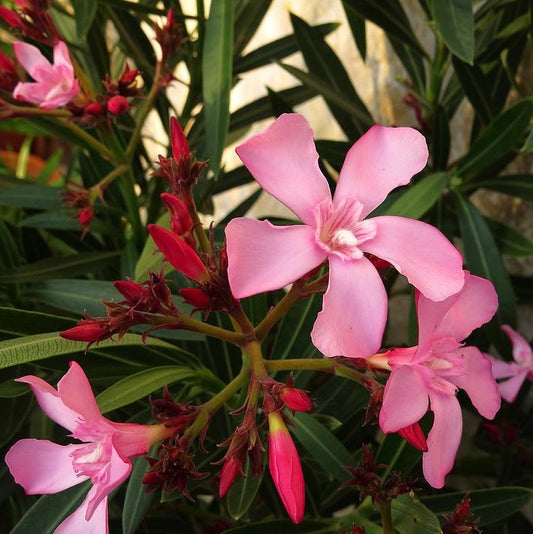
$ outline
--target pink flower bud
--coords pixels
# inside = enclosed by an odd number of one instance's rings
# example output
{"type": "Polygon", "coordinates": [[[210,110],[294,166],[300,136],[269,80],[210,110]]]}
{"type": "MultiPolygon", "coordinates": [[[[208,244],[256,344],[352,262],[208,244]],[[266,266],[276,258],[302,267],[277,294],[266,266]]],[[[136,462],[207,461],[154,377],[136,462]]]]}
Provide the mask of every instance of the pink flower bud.
{"type": "Polygon", "coordinates": [[[170,120],[170,124],[171,142],[172,152],[175,159],[178,160],[182,157],[188,158],[190,155],[190,151],[188,143],[182,128],[179,122],[176,118],[172,117],[170,120]]]}
{"type": "Polygon", "coordinates": [[[302,522],[305,506],[305,485],[300,460],[296,448],[282,417],[279,412],[268,413],[269,433],[269,470],[279,495],[291,520],[296,524],[302,522]]]}
{"type": "Polygon", "coordinates": [[[402,429],[398,430],[398,434],[404,439],[409,442],[412,446],[423,452],[427,452],[428,448],[425,436],[419,424],[414,422],[413,424],[402,429]]]}
{"type": "Polygon", "coordinates": [[[295,388],[287,387],[283,387],[280,392],[280,396],[283,402],[287,407],[293,411],[301,411],[305,412],[309,411],[314,407],[308,395],[303,390],[295,388]]]}
{"type": "Polygon", "coordinates": [[[237,476],[242,469],[240,463],[237,459],[233,457],[229,457],[225,462],[222,468],[219,486],[219,497],[222,498],[227,492],[233,484],[237,476]]]}
{"type": "Polygon", "coordinates": [[[105,113],[105,106],[102,104],[98,102],[92,102],[86,106],[85,109],[85,113],[96,117],[103,116],[105,113]]]}
{"type": "Polygon", "coordinates": [[[209,273],[195,250],[191,247],[182,239],[168,230],[156,225],[151,224],[146,227],[157,246],[172,266],[189,278],[197,282],[202,282],[210,279],[209,273]]]}
{"type": "Polygon", "coordinates": [[[107,104],[107,108],[110,113],[117,115],[122,114],[127,112],[129,108],[129,103],[127,99],[123,96],[118,95],[110,98],[107,104]]]}

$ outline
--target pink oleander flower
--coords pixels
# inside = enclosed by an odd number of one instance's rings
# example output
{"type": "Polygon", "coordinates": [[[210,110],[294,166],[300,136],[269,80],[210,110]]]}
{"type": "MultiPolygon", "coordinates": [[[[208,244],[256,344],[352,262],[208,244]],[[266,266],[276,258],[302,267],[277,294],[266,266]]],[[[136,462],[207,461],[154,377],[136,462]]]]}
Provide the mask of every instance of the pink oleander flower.
{"type": "Polygon", "coordinates": [[[104,417],[100,412],[86,375],[77,363],[71,362],[69,370],[58,383],[57,390],[39,377],[28,375],[16,380],[29,384],[33,391],[41,408],[51,419],[71,432],[71,436],[82,442],[63,446],[46,440],[24,439],[15,443],[7,453],[5,460],[16,482],[23,486],[27,494],[51,494],[59,492],[90,479],[93,484],[81,506],[57,527],[53,534],[108,534],[107,507],[108,495],[129,476],[132,466],[130,458],[147,453],[152,444],[165,438],[169,431],[162,425],[144,425],[129,423],[115,423],[104,417]]]}
{"type": "Polygon", "coordinates": [[[54,47],[54,60],[53,65],[45,58],[37,47],[17,40],[13,44],[15,55],[19,62],[35,81],[33,82],[19,82],[12,93],[15,99],[35,104],[44,109],[53,109],[63,106],[75,98],[79,92],[79,86],[74,74],[74,70],[71,62],[66,44],[60,41],[54,47]]]}
{"type": "Polygon", "coordinates": [[[302,521],[305,508],[305,484],[300,461],[297,450],[280,413],[274,412],[268,414],[269,434],[269,470],[278,493],[291,520],[296,524],[302,521]]]}
{"type": "Polygon", "coordinates": [[[423,453],[423,472],[428,483],[437,489],[442,487],[447,473],[452,469],[462,432],[462,418],[460,404],[455,395],[459,388],[465,391],[480,414],[485,418],[492,419],[500,407],[500,396],[491,371],[491,363],[475,346],[462,346],[461,342],[474,330],[490,320],[497,309],[498,301],[493,285],[488,281],[465,272],[465,283],[462,291],[440,302],[434,302],[417,292],[416,297],[419,330],[417,347],[397,348],[385,353],[371,357],[367,360],[370,365],[390,369],[391,373],[385,387],[379,421],[382,430],[386,433],[402,431],[420,420],[428,410],[428,403],[434,416],[433,425],[427,437],[427,451],[423,453]]]}
{"type": "Polygon", "coordinates": [[[533,352],[531,347],[527,341],[511,327],[503,324],[502,328],[509,338],[512,345],[514,362],[506,362],[487,354],[492,363],[492,370],[494,378],[498,380],[503,379],[498,384],[498,388],[503,399],[510,403],[514,402],[526,378],[533,382],[533,352]]]}
{"type": "Polygon", "coordinates": [[[305,224],[275,227],[267,221],[239,218],[232,220],[226,228],[229,282],[236,299],[287,286],[327,260],[329,264],[329,285],[311,335],[314,345],[327,356],[367,357],[380,348],[387,315],[387,294],[377,270],[365,254],[369,254],[388,261],[428,298],[439,302],[459,291],[464,283],[461,255],[438,229],[423,222],[397,216],[382,216],[365,219],[385,198],[392,189],[408,183],[412,176],[424,168],[428,155],[426,143],[422,135],[414,129],[374,126],[355,143],[347,154],[333,198],[326,180],[320,171],[312,131],[304,118],[297,114],[284,114],[265,131],[251,138],[236,148],[236,152],[261,186],[288,207],[305,224]]]}

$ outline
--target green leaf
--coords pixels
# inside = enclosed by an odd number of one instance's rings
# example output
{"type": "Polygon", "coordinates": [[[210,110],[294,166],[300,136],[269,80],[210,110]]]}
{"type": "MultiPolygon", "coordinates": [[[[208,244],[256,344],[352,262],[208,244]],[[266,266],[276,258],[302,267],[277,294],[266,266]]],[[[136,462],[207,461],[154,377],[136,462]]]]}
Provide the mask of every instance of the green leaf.
{"type": "Polygon", "coordinates": [[[533,175],[501,175],[494,179],[484,180],[477,183],[478,186],[500,192],[512,196],[518,197],[528,201],[533,202],[533,175]]]}
{"type": "Polygon", "coordinates": [[[242,0],[235,4],[235,11],[234,16],[235,20],[234,29],[234,36],[233,55],[240,56],[256,32],[271,4],[271,0],[242,0]]]}
{"type": "Polygon", "coordinates": [[[533,153],[533,130],[531,130],[526,140],[526,141],[521,149],[521,152],[533,153]]]}
{"type": "Polygon", "coordinates": [[[494,236],[497,245],[502,255],[516,257],[525,257],[533,255],[533,241],[518,231],[507,225],[491,219],[485,218],[485,220],[494,236]]]}
{"type": "Polygon", "coordinates": [[[249,458],[247,456],[245,468],[245,476],[238,475],[236,480],[228,491],[227,500],[228,511],[233,519],[238,520],[244,516],[252,504],[261,485],[263,478],[264,470],[259,477],[253,475],[250,464],[249,458]]]}
{"type": "MultiPolygon", "coordinates": [[[[84,350],[87,344],[83,342],[76,342],[64,339],[59,337],[59,332],[50,332],[42,334],[37,334],[24,337],[7,340],[0,342],[0,369],[9,367],[20,364],[44,359],[56,356],[76,353],[84,350]]],[[[120,344],[124,346],[131,345],[143,345],[142,336],[133,334],[126,334],[121,340],[120,344]]],[[[161,340],[154,338],[149,338],[148,346],[157,346],[170,349],[175,350],[174,346],[161,340]]],[[[116,342],[111,340],[106,340],[99,343],[98,348],[103,348],[116,346],[116,342]]]]}
{"type": "MultiPolygon", "coordinates": [[[[156,273],[160,271],[166,258],[160,253],[158,248],[152,238],[148,236],[135,268],[135,281],[141,281],[147,279],[149,270],[156,273]]],[[[164,212],[166,213],[157,220],[156,224],[166,229],[170,229],[170,212],[164,212]]],[[[169,273],[172,269],[169,264],[167,270],[169,273]]]]}
{"type": "Polygon", "coordinates": [[[221,158],[224,147],[229,124],[229,99],[232,82],[233,24],[233,0],[219,0],[211,4],[209,17],[207,21],[202,63],[203,94],[206,134],[206,151],[210,167],[216,177],[219,171],[221,158]]]}
{"type": "Polygon", "coordinates": [[[74,255],[52,258],[41,260],[28,264],[24,265],[4,274],[0,274],[0,283],[7,284],[28,283],[51,278],[60,278],[66,276],[84,275],[88,273],[98,271],[109,265],[115,263],[120,254],[119,252],[85,252],[74,255]]]}
{"type": "Polygon", "coordinates": [[[34,534],[38,532],[40,534],[52,534],[60,523],[79,505],[90,487],[90,482],[88,481],[57,494],[41,496],[26,513],[15,527],[9,534],[34,534]]]}
{"type": "Polygon", "coordinates": [[[27,335],[66,329],[74,326],[75,321],[63,317],[59,317],[48,314],[37,312],[4,307],[0,307],[0,333],[5,333],[10,337],[27,335]]]}
{"type": "Polygon", "coordinates": [[[23,291],[24,296],[34,301],[39,302],[79,315],[83,314],[86,311],[92,317],[105,315],[105,308],[101,300],[123,300],[111,281],[70,279],[51,279],[38,284],[33,284],[23,291]]]}
{"type": "Polygon", "coordinates": [[[76,0],[70,0],[74,9],[74,16],[76,24],[77,36],[78,42],[83,42],[86,38],[89,30],[92,24],[96,14],[98,6],[98,1],[76,0]]]}
{"type": "Polygon", "coordinates": [[[524,100],[504,111],[491,122],[475,141],[466,155],[459,163],[457,167],[457,173],[465,179],[480,173],[490,165],[505,156],[509,151],[518,146],[529,123],[533,110],[533,103],[529,100],[524,100]]]}
{"type": "MultiPolygon", "coordinates": [[[[150,508],[157,494],[154,490],[147,494],[146,487],[142,482],[147,470],[148,465],[145,457],[138,457],[133,460],[133,467],[128,480],[122,513],[122,534],[135,534],[142,521],[150,508]]],[[[154,445],[148,455],[153,456],[157,454],[157,449],[160,445],[154,445]]]]}
{"type": "Polygon", "coordinates": [[[351,115],[346,115],[345,110],[339,107],[336,101],[329,99],[327,94],[321,93],[336,120],[349,139],[354,139],[360,136],[373,122],[372,118],[352,84],[350,78],[338,57],[317,30],[295,15],[291,13],[291,21],[298,42],[311,76],[322,80],[343,100],[350,101],[351,107],[358,108],[358,113],[351,115]]]}
{"type": "Polygon", "coordinates": [[[404,494],[393,500],[391,504],[393,525],[396,530],[401,534],[441,534],[442,530],[438,519],[435,514],[422,503],[414,499],[409,494],[404,494]]]}
{"type": "MultiPolygon", "coordinates": [[[[273,41],[262,46],[235,60],[233,73],[235,75],[255,69],[268,64],[275,60],[280,60],[294,53],[298,52],[298,44],[295,36],[293,34],[273,41]]],[[[326,23],[314,26],[314,27],[322,36],[326,36],[338,27],[339,23],[326,23]]]]}
{"type": "Polygon", "coordinates": [[[491,92],[486,88],[490,87],[490,83],[486,75],[477,64],[469,65],[454,56],[452,59],[455,72],[463,90],[468,99],[473,106],[477,115],[484,124],[488,124],[493,117],[495,112],[495,106],[491,98],[491,92]]]}
{"type": "Polygon", "coordinates": [[[392,203],[386,211],[386,215],[393,215],[419,219],[438,201],[448,184],[449,176],[446,172],[438,172],[429,175],[423,178],[417,183],[411,186],[392,203]]]}
{"type": "Polygon", "coordinates": [[[0,204],[12,207],[43,210],[57,209],[61,207],[62,201],[60,190],[58,188],[40,185],[20,185],[0,191],[0,204]]]}
{"type": "MultiPolygon", "coordinates": [[[[467,492],[471,500],[471,510],[474,517],[479,517],[480,520],[477,526],[482,527],[495,523],[517,512],[530,502],[533,497],[533,489],[522,487],[499,487],[497,488],[491,488],[472,490],[467,492]]],[[[452,513],[455,508],[464,496],[466,492],[455,492],[442,495],[437,495],[422,497],[421,501],[435,513],[440,515],[452,513]]]]}
{"type": "Polygon", "coordinates": [[[433,13],[437,28],[444,42],[453,54],[472,66],[474,59],[475,40],[474,33],[474,20],[472,0],[433,0],[432,5],[433,13]]]}
{"type": "Polygon", "coordinates": [[[166,385],[192,377],[197,373],[196,369],[179,366],[163,366],[144,370],[129,376],[117,382],[98,395],[96,399],[101,412],[106,413],[139,400],[145,398],[151,393],[166,385]]]}
{"type": "Polygon", "coordinates": [[[321,465],[326,472],[330,474],[339,482],[345,482],[350,478],[350,474],[345,467],[352,465],[353,461],[352,456],[340,441],[324,426],[316,420],[313,416],[300,412],[290,418],[294,425],[292,429],[295,435],[300,442],[311,455],[317,463],[321,465]]]}
{"type": "Polygon", "coordinates": [[[494,285],[499,297],[499,307],[495,316],[500,324],[516,324],[515,298],[509,276],[493,237],[484,219],[478,211],[460,191],[454,189],[460,230],[463,239],[467,266],[472,273],[490,280],[494,285]]]}
{"type": "Polygon", "coordinates": [[[366,36],[366,26],[365,19],[356,12],[351,5],[346,2],[342,2],[344,10],[355,43],[363,61],[366,59],[366,51],[367,47],[366,36]]]}
{"type": "Polygon", "coordinates": [[[399,1],[397,0],[387,0],[387,2],[380,2],[373,0],[343,0],[343,3],[351,8],[362,17],[371,21],[383,29],[389,37],[393,37],[414,49],[424,56],[426,56],[426,52],[416,38],[412,30],[408,19],[399,1]]]}

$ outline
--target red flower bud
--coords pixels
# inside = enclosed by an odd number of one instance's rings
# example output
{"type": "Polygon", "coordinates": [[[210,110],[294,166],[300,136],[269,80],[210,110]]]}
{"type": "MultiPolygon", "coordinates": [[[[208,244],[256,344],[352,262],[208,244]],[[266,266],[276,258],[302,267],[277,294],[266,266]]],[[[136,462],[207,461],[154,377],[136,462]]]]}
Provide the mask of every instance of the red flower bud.
{"type": "Polygon", "coordinates": [[[314,407],[308,395],[303,390],[295,388],[287,387],[283,387],[280,392],[280,396],[283,402],[287,407],[293,411],[301,411],[305,412],[309,411],[314,407]]]}
{"type": "Polygon", "coordinates": [[[102,116],[105,114],[105,106],[102,104],[98,102],[92,102],[85,107],[85,112],[90,115],[97,117],[102,116]]]}
{"type": "Polygon", "coordinates": [[[118,95],[110,98],[107,104],[107,108],[109,112],[116,115],[126,113],[129,108],[129,103],[127,99],[123,96],[118,95]]]}
{"type": "Polygon", "coordinates": [[[125,298],[127,302],[130,306],[134,306],[146,296],[147,291],[144,287],[137,283],[130,280],[119,280],[113,282],[115,287],[125,298]]]}
{"type": "Polygon", "coordinates": [[[80,341],[93,343],[100,340],[101,336],[105,334],[105,331],[97,321],[89,321],[81,323],[74,327],[61,332],[59,334],[62,338],[74,341],[80,341]]]}
{"type": "Polygon", "coordinates": [[[94,213],[92,207],[88,207],[80,210],[78,214],[78,219],[80,224],[83,228],[87,228],[92,220],[94,216],[94,213]]]}
{"type": "Polygon", "coordinates": [[[402,429],[398,430],[398,434],[407,441],[413,446],[422,452],[426,452],[428,449],[426,439],[422,430],[418,423],[415,423],[402,429]]]}
{"type": "Polygon", "coordinates": [[[20,16],[16,13],[3,6],[0,6],[0,16],[10,27],[21,30],[25,27],[24,23],[20,16]]]}
{"type": "Polygon", "coordinates": [[[279,412],[268,413],[269,433],[269,470],[279,495],[291,520],[296,524],[302,522],[305,506],[305,485],[300,460],[296,448],[282,417],[279,412]]]}
{"type": "Polygon", "coordinates": [[[172,266],[189,278],[197,282],[201,282],[209,280],[210,276],[206,267],[202,262],[196,251],[191,247],[182,239],[171,232],[157,225],[151,224],[146,226],[152,238],[160,250],[172,266]]]}
{"type": "Polygon", "coordinates": [[[178,160],[182,157],[188,158],[190,155],[190,151],[188,143],[184,133],[179,122],[176,118],[172,117],[170,121],[171,144],[173,157],[178,160]]]}
{"type": "Polygon", "coordinates": [[[161,198],[165,203],[171,216],[171,228],[174,233],[178,235],[183,235],[190,232],[193,226],[193,222],[188,210],[187,205],[178,197],[169,193],[162,193],[161,198]]]}
{"type": "Polygon", "coordinates": [[[229,457],[225,462],[222,468],[219,486],[219,497],[222,498],[227,492],[233,484],[237,476],[242,470],[240,463],[237,459],[233,457],[229,457]]]}
{"type": "Polygon", "coordinates": [[[197,310],[207,311],[211,309],[211,301],[209,297],[202,290],[198,288],[181,288],[178,292],[181,297],[189,304],[193,306],[197,310]]]}

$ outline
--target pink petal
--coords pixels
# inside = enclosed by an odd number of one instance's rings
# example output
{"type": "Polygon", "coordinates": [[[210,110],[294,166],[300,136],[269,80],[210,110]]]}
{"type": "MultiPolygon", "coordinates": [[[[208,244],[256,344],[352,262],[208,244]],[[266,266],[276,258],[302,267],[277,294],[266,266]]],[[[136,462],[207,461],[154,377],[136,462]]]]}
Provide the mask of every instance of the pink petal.
{"type": "Polygon", "coordinates": [[[444,486],[445,477],[452,469],[460,442],[462,431],[462,418],[461,409],[458,401],[454,395],[447,395],[431,390],[429,391],[431,406],[434,416],[433,426],[427,438],[428,451],[423,454],[423,473],[428,483],[435,488],[440,488],[444,486]]]}
{"type": "Polygon", "coordinates": [[[235,297],[242,298],[262,292],[281,288],[293,282],[322,263],[327,258],[326,253],[319,248],[315,241],[314,229],[304,225],[276,227],[267,221],[259,221],[248,218],[238,218],[231,221],[226,228],[229,282],[235,297]]]}
{"type": "Polygon", "coordinates": [[[19,100],[39,105],[45,100],[48,93],[48,88],[39,83],[33,82],[19,82],[15,87],[13,93],[13,97],[17,100],[19,100]]]}
{"type": "Polygon", "coordinates": [[[86,519],[86,513],[92,489],[80,506],[76,511],[65,519],[57,528],[53,534],[109,534],[108,517],[108,499],[104,498],[97,507],[89,520],[86,519]]]}
{"type": "Polygon", "coordinates": [[[511,342],[513,350],[513,356],[516,362],[522,365],[533,367],[533,352],[529,344],[521,335],[508,325],[502,325],[502,329],[508,336],[511,342]]]}
{"type": "Polygon", "coordinates": [[[498,389],[500,394],[503,399],[510,403],[515,401],[520,389],[525,381],[527,374],[527,370],[523,370],[516,373],[516,375],[508,379],[502,381],[498,383],[498,389]]]}
{"type": "Polygon", "coordinates": [[[459,348],[457,352],[463,354],[464,375],[456,378],[449,377],[449,380],[466,391],[474,406],[482,416],[488,419],[492,419],[500,408],[501,401],[500,394],[492,372],[492,366],[490,360],[483,355],[478,348],[471,346],[459,348]]]}
{"type": "Polygon", "coordinates": [[[370,219],[377,225],[377,232],[375,237],[361,244],[361,249],[389,262],[413,284],[423,295],[432,300],[440,301],[459,291],[464,286],[464,275],[462,267],[462,256],[441,232],[432,226],[423,222],[407,218],[392,216],[383,216],[370,219]]]}
{"type": "Polygon", "coordinates": [[[38,48],[25,42],[15,41],[13,44],[14,52],[17,59],[24,68],[37,82],[42,78],[43,71],[51,71],[51,64],[38,48]]]}
{"type": "Polygon", "coordinates": [[[114,446],[111,448],[111,457],[109,463],[105,468],[105,473],[100,474],[96,480],[93,476],[93,485],[87,497],[87,508],[85,518],[89,520],[104,499],[125,480],[127,479],[131,471],[132,467],[131,461],[127,458],[123,458],[114,446]]]}
{"type": "Polygon", "coordinates": [[[342,356],[362,358],[372,355],[380,348],[387,315],[387,295],[379,274],[370,261],[364,258],[354,261],[346,261],[331,254],[330,259],[329,285],[324,297],[322,310],[318,315],[311,334],[313,344],[326,356],[342,356]]]}
{"type": "Polygon", "coordinates": [[[330,189],[318,166],[318,158],[313,139],[313,132],[304,117],[298,114],[283,114],[265,131],[249,139],[236,148],[237,154],[262,188],[279,200],[295,213],[304,223],[314,226],[315,222],[314,211],[315,206],[325,199],[331,197],[330,189]]]}
{"type": "Polygon", "coordinates": [[[386,433],[396,432],[409,426],[419,421],[426,414],[428,407],[428,392],[421,376],[411,366],[403,365],[393,369],[388,379],[385,387],[382,406],[379,417],[379,423],[382,430],[386,433]]]}
{"type": "MultiPolygon", "coordinates": [[[[465,270],[465,284],[458,297],[442,319],[433,334],[436,337],[451,337],[457,341],[461,341],[470,335],[473,330],[488,322],[494,315],[498,307],[498,297],[492,283],[485,279],[472,275],[465,270]]],[[[426,309],[430,307],[432,303],[427,303],[426,309]]],[[[419,313],[424,313],[421,309],[419,313]]]]}
{"type": "Polygon", "coordinates": [[[356,199],[364,205],[363,216],[368,214],[384,200],[391,190],[399,186],[409,183],[413,175],[425,168],[428,156],[428,151],[425,139],[419,132],[411,128],[396,128],[377,125],[369,129],[352,147],[348,152],[341,171],[334,197],[335,206],[347,198],[356,199]]]}
{"type": "Polygon", "coordinates": [[[74,411],[81,415],[84,420],[88,425],[92,425],[97,421],[105,419],[101,414],[97,404],[92,390],[86,375],[80,366],[76,362],[72,361],[68,371],[58,383],[58,391],[61,398],[65,404],[74,411]]]}
{"type": "Polygon", "coordinates": [[[71,453],[84,445],[72,445],[62,446],[46,440],[28,439],[23,439],[14,444],[7,453],[5,459],[7,465],[16,482],[22,486],[28,495],[39,494],[51,494],[59,492],[78,484],[88,479],[88,476],[77,476],[73,468],[71,453]]]}
{"type": "Polygon", "coordinates": [[[26,383],[30,385],[40,407],[47,416],[57,423],[70,431],[74,431],[80,419],[80,414],[69,407],[60,396],[56,390],[49,384],[40,378],[32,375],[28,375],[15,380],[18,382],[26,383]]]}
{"type": "Polygon", "coordinates": [[[514,376],[523,370],[527,375],[527,370],[521,368],[514,363],[509,362],[501,360],[489,354],[485,353],[485,356],[490,359],[492,366],[492,373],[495,379],[508,378],[514,376]]]}
{"type": "Polygon", "coordinates": [[[64,42],[60,41],[54,46],[53,52],[54,60],[54,67],[60,67],[65,68],[68,73],[69,73],[72,78],[74,75],[73,67],[70,58],[69,52],[67,46],[64,42]]]}

